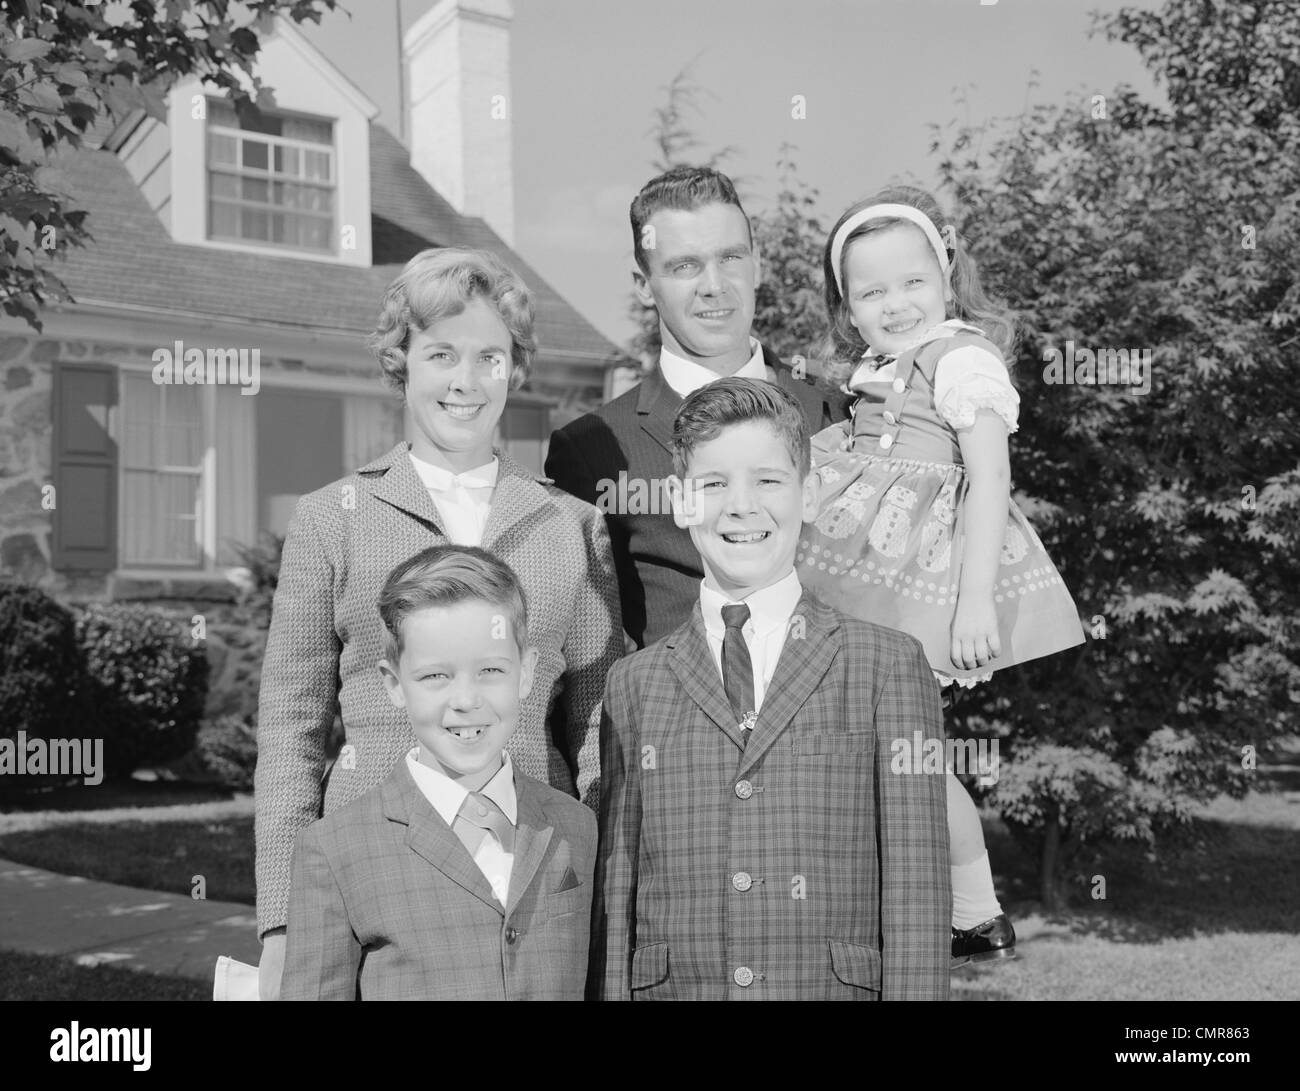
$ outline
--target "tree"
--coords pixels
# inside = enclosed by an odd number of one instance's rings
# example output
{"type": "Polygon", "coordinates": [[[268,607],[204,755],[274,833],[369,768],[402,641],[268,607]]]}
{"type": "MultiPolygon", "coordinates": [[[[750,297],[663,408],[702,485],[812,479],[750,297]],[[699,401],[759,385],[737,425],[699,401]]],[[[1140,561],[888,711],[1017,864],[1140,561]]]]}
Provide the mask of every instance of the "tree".
{"type": "Polygon", "coordinates": [[[754,333],[786,362],[816,375],[828,324],[822,288],[821,256],[827,232],[816,213],[819,190],[799,180],[792,145],[782,144],[778,160],[778,191],[774,206],[753,216],[755,243],[762,261],[762,278],[756,293],[754,333]]]}
{"type": "Polygon", "coordinates": [[[1300,695],[1300,391],[1295,378],[1300,338],[1300,61],[1300,9],[1288,3],[1168,0],[1159,11],[1124,10],[1097,21],[1096,29],[1135,47],[1168,93],[1168,110],[1143,101],[1128,87],[1066,105],[1036,108],[994,139],[965,125],[937,131],[933,147],[986,281],[1020,313],[1024,333],[1016,369],[1023,404],[1011,465],[1025,504],[1088,622],[1088,648],[999,674],[958,706],[966,730],[1009,735],[1015,753],[991,795],[1014,831],[1040,853],[1043,900],[1050,910],[1062,905],[1068,870],[1103,839],[1155,840],[1187,823],[1192,805],[1221,792],[1243,794],[1273,743],[1298,729],[1292,709],[1300,695]],[[1080,350],[1125,350],[1150,363],[1150,392],[1136,395],[1121,385],[1055,385],[1054,350],[1078,367],[1080,350]]]}
{"type": "Polygon", "coordinates": [[[0,0],[5,22],[0,42],[0,306],[40,331],[39,310],[50,300],[71,298],[64,284],[49,268],[48,261],[91,239],[86,211],[72,207],[43,170],[60,150],[78,148],[92,126],[105,117],[119,123],[137,109],[163,120],[166,91],[180,77],[196,74],[230,93],[233,105],[242,113],[274,105],[273,96],[252,74],[252,67],[275,16],[317,21],[337,0],[245,0],[237,6],[225,0],[134,0],[128,5],[87,5],[64,0],[0,0]]]}

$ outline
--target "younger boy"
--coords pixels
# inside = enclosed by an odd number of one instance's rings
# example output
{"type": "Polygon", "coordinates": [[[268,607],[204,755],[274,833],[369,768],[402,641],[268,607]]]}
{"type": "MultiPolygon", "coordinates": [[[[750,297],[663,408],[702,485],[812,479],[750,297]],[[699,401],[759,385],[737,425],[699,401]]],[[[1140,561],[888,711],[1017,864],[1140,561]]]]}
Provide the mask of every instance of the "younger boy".
{"type": "Polygon", "coordinates": [[[802,590],[793,567],[802,524],[816,516],[817,489],[804,417],[795,398],[772,384],[730,377],[708,384],[685,399],[674,426],[673,508],[702,557],[705,577],[691,619],[664,640],[617,663],[608,676],[601,744],[600,847],[595,877],[589,995],[610,999],[947,999],[949,979],[951,898],[944,777],[890,773],[893,740],[943,739],[939,694],[919,643],[905,634],[849,618],[802,590]]]}
{"type": "Polygon", "coordinates": [[[435,546],[399,565],[389,574],[378,602],[387,637],[380,672],[391,702],[406,711],[417,743],[382,784],[300,832],[294,853],[282,995],[283,999],[582,999],[597,829],[591,811],[577,800],[515,770],[504,748],[517,727],[520,706],[532,685],[538,650],[527,645],[526,603],[516,576],[504,562],[478,547],[435,546]]]}

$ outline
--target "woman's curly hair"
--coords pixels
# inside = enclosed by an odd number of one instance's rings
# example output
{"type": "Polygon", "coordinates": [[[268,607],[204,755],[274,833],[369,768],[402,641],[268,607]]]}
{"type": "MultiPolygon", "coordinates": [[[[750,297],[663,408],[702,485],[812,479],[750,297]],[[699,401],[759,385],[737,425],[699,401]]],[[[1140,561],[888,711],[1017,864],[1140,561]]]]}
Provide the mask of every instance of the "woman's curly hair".
{"type": "Polygon", "coordinates": [[[510,389],[514,391],[526,383],[537,348],[533,330],[534,316],[531,296],[522,279],[497,256],[485,250],[451,247],[428,249],[414,256],[386,290],[376,329],[367,340],[368,347],[378,360],[387,384],[404,396],[408,376],[406,356],[412,334],[426,330],[434,323],[461,313],[469,302],[478,297],[490,301],[512,336],[510,389]]]}

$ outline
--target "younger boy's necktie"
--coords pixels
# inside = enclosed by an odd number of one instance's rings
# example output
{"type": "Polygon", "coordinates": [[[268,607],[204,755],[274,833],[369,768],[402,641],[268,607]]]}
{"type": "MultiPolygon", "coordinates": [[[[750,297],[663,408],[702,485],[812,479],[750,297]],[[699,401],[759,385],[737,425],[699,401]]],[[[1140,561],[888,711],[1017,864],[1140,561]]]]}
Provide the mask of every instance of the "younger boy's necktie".
{"type": "Polygon", "coordinates": [[[742,732],[742,739],[747,743],[755,712],[755,695],[751,657],[742,630],[750,615],[749,606],[742,604],[724,606],[721,611],[725,627],[722,652],[722,669],[725,692],[742,732]]]}
{"type": "Polygon", "coordinates": [[[488,832],[495,834],[505,852],[513,854],[515,829],[499,806],[488,797],[476,792],[468,792],[451,828],[468,850],[471,857],[475,856],[488,832]]]}

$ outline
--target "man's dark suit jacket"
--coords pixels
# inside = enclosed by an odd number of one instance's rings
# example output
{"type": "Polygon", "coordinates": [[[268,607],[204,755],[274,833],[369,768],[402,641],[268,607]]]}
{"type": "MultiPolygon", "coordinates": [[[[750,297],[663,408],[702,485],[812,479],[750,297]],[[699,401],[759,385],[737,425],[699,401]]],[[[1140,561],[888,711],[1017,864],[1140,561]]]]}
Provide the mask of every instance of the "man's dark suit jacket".
{"type": "MultiPolygon", "coordinates": [[[[673,472],[671,450],[673,419],[682,401],[657,369],[635,388],[552,434],[544,473],[565,491],[605,512],[618,575],[624,629],[639,649],[660,640],[686,621],[698,597],[698,585],[703,576],[701,561],[687,531],[675,526],[662,484],[673,472]]],[[[848,400],[843,395],[825,393],[807,380],[795,378],[789,367],[764,347],[768,377],[794,395],[803,407],[810,435],[847,418],[848,400]]]]}

